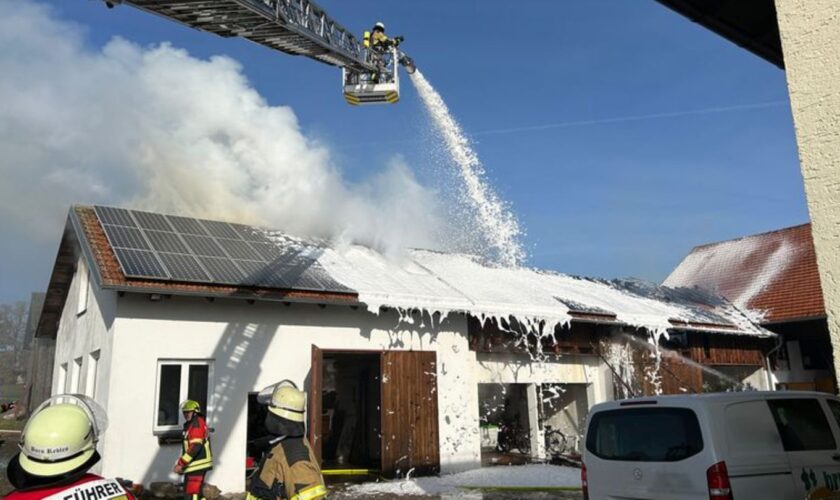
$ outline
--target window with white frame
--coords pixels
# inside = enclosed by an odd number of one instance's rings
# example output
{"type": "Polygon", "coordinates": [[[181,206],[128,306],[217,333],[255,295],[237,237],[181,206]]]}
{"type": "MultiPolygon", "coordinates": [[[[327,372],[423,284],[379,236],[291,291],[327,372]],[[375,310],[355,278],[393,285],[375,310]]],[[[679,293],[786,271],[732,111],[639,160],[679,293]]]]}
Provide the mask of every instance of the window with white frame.
{"type": "Polygon", "coordinates": [[[71,376],[70,386],[67,392],[75,394],[80,392],[80,381],[82,364],[83,358],[79,357],[74,359],[72,367],[71,376]]]}
{"type": "Polygon", "coordinates": [[[98,372],[98,365],[101,351],[97,350],[89,353],[85,384],[85,394],[91,398],[96,399],[96,384],[98,372]]]}
{"type": "Polygon", "coordinates": [[[88,269],[84,262],[85,261],[80,261],[77,272],[79,281],[78,296],[77,309],[76,314],[79,315],[86,313],[90,286],[88,269]]]}
{"type": "Polygon", "coordinates": [[[62,363],[59,368],[58,376],[56,385],[54,393],[58,394],[62,394],[67,392],[66,387],[68,364],[66,363],[62,363]]]}
{"type": "Polygon", "coordinates": [[[160,360],[157,367],[156,408],[155,414],[154,431],[161,431],[178,429],[180,412],[179,406],[182,401],[189,399],[197,401],[205,413],[207,412],[209,397],[209,389],[212,385],[212,361],[206,360],[160,360]]]}

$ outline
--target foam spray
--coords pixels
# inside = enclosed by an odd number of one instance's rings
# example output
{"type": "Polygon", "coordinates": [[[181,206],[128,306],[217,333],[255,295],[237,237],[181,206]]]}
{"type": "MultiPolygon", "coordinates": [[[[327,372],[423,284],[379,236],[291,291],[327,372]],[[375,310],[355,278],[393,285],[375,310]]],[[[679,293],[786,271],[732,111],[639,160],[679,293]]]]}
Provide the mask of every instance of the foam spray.
{"type": "Polygon", "coordinates": [[[464,185],[463,191],[467,202],[472,209],[482,232],[481,238],[489,248],[491,255],[485,255],[500,265],[508,267],[515,267],[521,264],[526,255],[520,240],[522,231],[516,218],[487,182],[484,168],[466,136],[441,97],[418,69],[411,78],[423,103],[446,147],[447,152],[458,168],[458,174],[464,185]]]}

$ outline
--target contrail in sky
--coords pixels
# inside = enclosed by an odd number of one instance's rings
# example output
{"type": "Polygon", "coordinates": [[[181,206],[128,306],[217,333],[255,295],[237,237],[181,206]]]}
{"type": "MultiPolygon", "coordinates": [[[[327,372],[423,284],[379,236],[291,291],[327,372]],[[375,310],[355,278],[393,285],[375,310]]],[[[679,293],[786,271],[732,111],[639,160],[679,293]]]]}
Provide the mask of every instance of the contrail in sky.
{"type": "MultiPolygon", "coordinates": [[[[703,115],[764,109],[788,105],[789,100],[776,100],[763,102],[726,106],[711,107],[698,109],[611,117],[583,120],[577,120],[547,124],[483,130],[467,132],[467,136],[501,135],[514,133],[529,132],[573,127],[620,123],[703,115]]],[[[425,142],[425,140],[397,140],[393,141],[361,142],[341,146],[350,149],[356,147],[367,146],[375,144],[410,144],[420,142],[425,142]]]]}
{"type": "Polygon", "coordinates": [[[655,119],[660,119],[720,113],[775,107],[788,104],[788,100],[778,100],[765,102],[739,105],[715,107],[691,110],[635,115],[613,117],[597,119],[570,121],[539,125],[482,130],[469,133],[474,136],[489,135],[494,135],[545,130],[559,128],[640,121],[655,119]]]}

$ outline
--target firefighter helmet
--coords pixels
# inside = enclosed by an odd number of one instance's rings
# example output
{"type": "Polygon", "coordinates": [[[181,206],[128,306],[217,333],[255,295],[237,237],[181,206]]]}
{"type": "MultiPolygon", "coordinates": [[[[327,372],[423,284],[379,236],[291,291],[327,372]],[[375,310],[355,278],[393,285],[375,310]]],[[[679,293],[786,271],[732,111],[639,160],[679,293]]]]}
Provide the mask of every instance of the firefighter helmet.
{"type": "Polygon", "coordinates": [[[180,408],[181,412],[194,412],[199,413],[201,412],[200,405],[197,401],[188,399],[181,403],[180,408]]]}
{"type": "Polygon", "coordinates": [[[379,29],[383,31],[383,32],[385,31],[385,27],[384,23],[380,21],[381,22],[376,22],[375,26],[374,24],[374,29],[379,29]]]}
{"type": "Polygon", "coordinates": [[[258,394],[257,401],[261,404],[268,405],[268,410],[272,413],[280,417],[294,422],[303,423],[305,420],[306,394],[298,389],[295,383],[287,379],[266,387],[258,394]]]}
{"type": "Polygon", "coordinates": [[[82,396],[62,395],[54,397],[38,407],[25,427],[21,439],[19,461],[20,466],[25,472],[34,476],[47,477],[62,475],[78,469],[93,459],[100,433],[107,424],[103,410],[91,400],[82,396]]]}
{"type": "Polygon", "coordinates": [[[295,422],[304,422],[306,399],[305,393],[294,387],[287,385],[278,385],[273,392],[269,407],[269,411],[282,418],[295,422]]]}

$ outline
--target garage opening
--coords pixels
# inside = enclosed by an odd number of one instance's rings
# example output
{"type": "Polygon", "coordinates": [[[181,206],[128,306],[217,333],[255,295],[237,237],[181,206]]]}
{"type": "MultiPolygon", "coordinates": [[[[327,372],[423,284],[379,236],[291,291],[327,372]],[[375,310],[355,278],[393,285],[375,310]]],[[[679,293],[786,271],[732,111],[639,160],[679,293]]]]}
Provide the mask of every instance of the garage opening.
{"type": "Polygon", "coordinates": [[[325,350],[313,345],[309,387],[308,427],[313,450],[320,461],[325,476],[354,476],[375,474],[387,477],[397,477],[408,474],[417,475],[437,473],[439,469],[439,456],[436,353],[424,351],[359,351],[325,350]]]}
{"type": "Polygon", "coordinates": [[[247,416],[246,461],[245,459],[246,473],[246,477],[255,470],[261,459],[263,454],[266,450],[265,439],[270,439],[269,434],[265,427],[265,422],[267,414],[267,406],[257,401],[258,392],[253,392],[248,394],[247,416]]]}
{"type": "Polygon", "coordinates": [[[531,458],[531,444],[527,390],[529,384],[478,384],[481,434],[481,449],[482,465],[506,465],[527,463],[531,458]]]}
{"type": "Polygon", "coordinates": [[[572,459],[579,458],[581,449],[580,447],[589,406],[587,394],[587,384],[542,384],[541,389],[541,418],[545,435],[546,456],[550,459],[568,458],[572,459]]]}
{"type": "Polygon", "coordinates": [[[381,469],[381,419],[380,415],[381,401],[381,357],[379,353],[353,353],[325,352],[323,356],[322,411],[321,429],[322,443],[322,468],[327,469],[381,469]]]}

